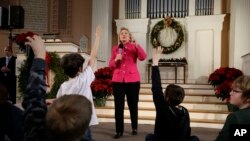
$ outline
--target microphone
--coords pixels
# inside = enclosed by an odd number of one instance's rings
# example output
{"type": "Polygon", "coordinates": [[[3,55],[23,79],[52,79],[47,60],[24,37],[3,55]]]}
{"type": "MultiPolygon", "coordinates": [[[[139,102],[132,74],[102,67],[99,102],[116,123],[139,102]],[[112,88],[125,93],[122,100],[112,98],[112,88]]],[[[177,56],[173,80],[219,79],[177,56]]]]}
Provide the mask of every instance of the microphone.
{"type": "Polygon", "coordinates": [[[124,46],[121,42],[119,45],[119,52],[121,55],[124,47],[124,46]]]}

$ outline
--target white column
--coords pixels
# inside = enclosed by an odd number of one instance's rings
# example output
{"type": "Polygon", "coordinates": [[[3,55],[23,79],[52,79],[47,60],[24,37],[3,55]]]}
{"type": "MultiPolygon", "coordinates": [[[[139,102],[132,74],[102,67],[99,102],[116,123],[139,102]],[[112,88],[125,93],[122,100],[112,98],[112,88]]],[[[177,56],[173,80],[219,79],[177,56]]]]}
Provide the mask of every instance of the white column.
{"type": "Polygon", "coordinates": [[[189,0],[189,15],[187,16],[194,16],[195,14],[195,0],[189,0]]]}
{"type": "Polygon", "coordinates": [[[222,27],[225,15],[213,15],[209,16],[192,16],[186,17],[186,21],[187,27],[186,25],[188,40],[187,44],[188,50],[187,48],[188,68],[188,81],[191,82],[195,81],[197,79],[202,76],[208,77],[211,72],[215,69],[219,68],[221,65],[221,35],[222,27]],[[205,72],[204,73],[204,68],[205,68],[209,69],[205,72]],[[204,59],[203,57],[208,57],[204,59]],[[199,68],[202,66],[203,66],[203,68],[199,68]],[[213,34],[210,33],[212,32],[213,34]],[[203,47],[206,46],[205,48],[203,47]]]}
{"type": "Polygon", "coordinates": [[[141,0],[141,18],[147,18],[147,0],[141,0]]]}
{"type": "Polygon", "coordinates": [[[125,19],[125,0],[119,0],[119,19],[125,19]]]}
{"type": "Polygon", "coordinates": [[[97,57],[100,61],[101,60],[106,62],[102,64],[102,66],[99,64],[96,65],[100,65],[96,68],[103,67],[103,65],[107,65],[108,64],[108,60],[110,56],[112,45],[111,46],[112,36],[112,14],[113,0],[93,0],[92,11],[92,36],[91,40],[92,44],[91,44],[93,47],[95,36],[95,29],[97,25],[100,25],[102,28],[102,34],[100,42],[100,49],[97,57]]]}
{"type": "Polygon", "coordinates": [[[187,79],[189,84],[189,82],[192,83],[193,83],[196,78],[195,77],[195,73],[193,72],[197,72],[194,70],[196,69],[195,64],[196,64],[195,59],[196,61],[195,55],[196,57],[195,52],[195,50],[194,52],[196,46],[195,43],[196,41],[195,36],[196,38],[195,34],[196,35],[194,30],[190,30],[187,35],[188,37],[187,52],[186,57],[187,55],[188,67],[187,68],[188,72],[187,70],[188,74],[187,72],[188,76],[187,74],[188,79],[187,79]]]}
{"type": "Polygon", "coordinates": [[[222,0],[214,0],[214,15],[222,14],[222,0]]]}
{"type": "Polygon", "coordinates": [[[243,62],[242,67],[242,71],[244,74],[245,75],[246,75],[250,76],[250,70],[249,72],[250,68],[250,51],[249,53],[243,56],[242,57],[243,62]]]}
{"type": "Polygon", "coordinates": [[[222,28],[219,29],[215,30],[214,31],[214,57],[213,68],[216,69],[220,67],[221,65],[221,34],[222,28]]]}

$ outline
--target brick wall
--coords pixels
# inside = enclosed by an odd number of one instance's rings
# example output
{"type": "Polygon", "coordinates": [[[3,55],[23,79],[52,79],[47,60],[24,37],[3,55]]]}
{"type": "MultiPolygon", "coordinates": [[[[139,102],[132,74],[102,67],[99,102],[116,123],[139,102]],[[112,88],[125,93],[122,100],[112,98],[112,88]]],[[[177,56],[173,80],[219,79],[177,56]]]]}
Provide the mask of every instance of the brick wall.
{"type": "Polygon", "coordinates": [[[43,33],[47,32],[48,28],[48,0],[22,0],[21,3],[25,11],[24,28],[27,30],[33,31],[39,33],[43,33]]]}

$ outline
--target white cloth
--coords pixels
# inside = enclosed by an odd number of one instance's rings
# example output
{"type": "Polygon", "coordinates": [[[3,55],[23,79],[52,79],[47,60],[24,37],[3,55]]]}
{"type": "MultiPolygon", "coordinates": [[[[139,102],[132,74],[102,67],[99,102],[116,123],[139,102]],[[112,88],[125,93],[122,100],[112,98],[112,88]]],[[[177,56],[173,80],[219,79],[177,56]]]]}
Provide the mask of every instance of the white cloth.
{"type": "Polygon", "coordinates": [[[98,121],[94,106],[93,102],[93,98],[91,88],[90,86],[95,77],[94,73],[91,67],[89,66],[87,66],[85,70],[83,72],[79,73],[79,75],[66,81],[62,84],[61,83],[60,89],[59,89],[56,97],[58,98],[64,95],[78,94],[81,95],[85,96],[92,104],[92,115],[91,120],[89,125],[94,125],[98,124],[98,121]]]}

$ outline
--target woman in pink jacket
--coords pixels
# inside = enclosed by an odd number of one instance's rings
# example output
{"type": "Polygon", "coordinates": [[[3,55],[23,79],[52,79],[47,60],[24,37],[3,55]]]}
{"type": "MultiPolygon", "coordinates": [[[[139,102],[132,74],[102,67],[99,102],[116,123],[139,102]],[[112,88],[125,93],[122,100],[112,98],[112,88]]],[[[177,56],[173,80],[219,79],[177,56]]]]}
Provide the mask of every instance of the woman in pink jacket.
{"type": "Polygon", "coordinates": [[[113,47],[111,57],[109,63],[110,67],[114,68],[113,79],[112,77],[113,87],[113,92],[115,104],[115,111],[116,131],[116,135],[113,137],[116,139],[120,138],[123,134],[124,128],[124,108],[125,94],[126,96],[128,105],[130,113],[132,130],[132,135],[137,135],[138,115],[138,104],[140,84],[140,77],[139,72],[137,66],[137,58],[141,61],[145,60],[147,55],[140,45],[136,43],[131,41],[132,37],[127,28],[121,28],[119,35],[120,44],[113,47]]]}

